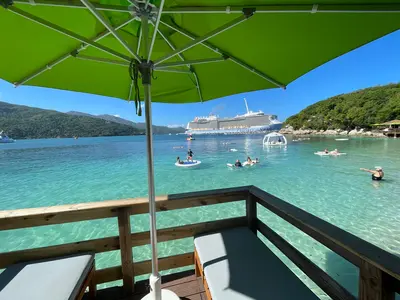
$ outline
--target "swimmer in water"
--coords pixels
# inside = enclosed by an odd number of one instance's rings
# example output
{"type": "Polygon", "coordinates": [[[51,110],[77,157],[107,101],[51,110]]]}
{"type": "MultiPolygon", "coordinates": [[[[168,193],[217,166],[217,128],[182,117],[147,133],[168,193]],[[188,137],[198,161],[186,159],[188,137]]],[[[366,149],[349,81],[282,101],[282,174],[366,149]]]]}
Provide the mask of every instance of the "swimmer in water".
{"type": "Polygon", "coordinates": [[[338,149],[336,149],[332,151],[329,153],[335,155],[339,154],[339,153],[338,149]]]}
{"type": "Polygon", "coordinates": [[[238,160],[236,160],[235,165],[235,167],[242,167],[242,165],[240,161],[238,160]]]}
{"type": "Polygon", "coordinates": [[[382,167],[375,167],[375,170],[371,170],[363,168],[360,168],[360,170],[367,172],[372,174],[372,180],[377,181],[383,180],[384,174],[382,167]]]}
{"type": "Polygon", "coordinates": [[[191,149],[189,149],[187,153],[188,155],[187,160],[189,161],[193,161],[193,153],[191,149]]]}

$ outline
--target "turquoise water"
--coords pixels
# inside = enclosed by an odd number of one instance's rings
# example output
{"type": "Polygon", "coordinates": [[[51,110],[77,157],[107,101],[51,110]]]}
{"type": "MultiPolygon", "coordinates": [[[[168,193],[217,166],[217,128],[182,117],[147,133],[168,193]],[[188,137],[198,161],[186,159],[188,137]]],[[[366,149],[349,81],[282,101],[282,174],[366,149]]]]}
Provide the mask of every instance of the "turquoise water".
{"type": "MultiPolygon", "coordinates": [[[[262,136],[247,136],[199,137],[194,141],[186,142],[183,136],[155,136],[155,154],[156,194],[163,194],[246,185],[255,185],[394,254],[400,255],[400,140],[355,138],[345,141],[337,141],[333,138],[313,138],[309,141],[289,142],[288,148],[262,149],[262,136]],[[174,164],[176,156],[184,157],[189,146],[195,154],[195,158],[203,163],[195,169],[176,168],[174,164]],[[232,170],[226,167],[226,163],[233,163],[237,158],[244,160],[248,156],[260,158],[261,163],[255,167],[232,170]],[[378,165],[384,167],[386,176],[383,182],[372,182],[369,174],[359,171],[359,167],[372,168],[378,165]],[[318,157],[314,151],[337,148],[348,155],[338,157],[318,157]],[[229,152],[229,148],[235,148],[239,152],[229,152]],[[172,148],[182,145],[182,149],[172,148]]],[[[127,137],[34,140],[18,141],[14,144],[0,144],[0,210],[127,198],[147,195],[146,149],[143,136],[127,137]]],[[[118,235],[117,219],[108,219],[0,232],[0,252],[58,244],[118,235]]],[[[357,269],[313,240],[260,207],[258,216],[351,291],[357,293],[357,269]]],[[[240,202],[215,206],[158,213],[158,227],[168,227],[244,215],[244,203],[240,202]]],[[[193,246],[190,238],[159,244],[160,257],[192,251],[193,246]]],[[[120,264],[118,250],[97,255],[98,269],[120,264]]],[[[142,215],[132,217],[133,232],[148,230],[148,216],[142,215]]],[[[150,248],[145,246],[134,248],[134,259],[138,261],[150,258],[150,248]]],[[[288,263],[296,274],[308,283],[321,298],[325,297],[299,270],[288,263]]]]}

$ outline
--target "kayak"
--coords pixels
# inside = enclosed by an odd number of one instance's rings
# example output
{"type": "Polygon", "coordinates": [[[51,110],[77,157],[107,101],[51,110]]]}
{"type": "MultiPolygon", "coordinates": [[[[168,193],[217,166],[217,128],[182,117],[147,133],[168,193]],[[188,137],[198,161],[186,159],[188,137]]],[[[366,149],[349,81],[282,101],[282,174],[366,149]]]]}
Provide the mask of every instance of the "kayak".
{"type": "Polygon", "coordinates": [[[334,140],[339,141],[347,141],[350,139],[346,138],[337,138],[334,140]]]}
{"type": "Polygon", "coordinates": [[[201,161],[195,160],[191,161],[183,161],[183,163],[181,164],[177,162],[176,161],[175,166],[180,167],[192,167],[197,166],[201,164],[201,161]]]}
{"type": "Polygon", "coordinates": [[[241,168],[243,165],[239,167],[237,167],[233,164],[227,163],[227,166],[231,168],[241,168]]]}

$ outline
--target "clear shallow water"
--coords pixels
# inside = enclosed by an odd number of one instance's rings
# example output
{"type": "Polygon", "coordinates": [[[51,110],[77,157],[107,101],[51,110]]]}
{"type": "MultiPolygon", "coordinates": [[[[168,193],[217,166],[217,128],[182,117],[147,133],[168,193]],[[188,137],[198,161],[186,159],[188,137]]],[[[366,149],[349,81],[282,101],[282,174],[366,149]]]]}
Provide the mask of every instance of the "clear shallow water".
{"type": "MultiPolygon", "coordinates": [[[[394,254],[400,254],[400,140],[354,138],[347,141],[336,141],[332,138],[318,138],[297,143],[291,142],[287,148],[262,149],[262,136],[196,137],[196,141],[186,142],[183,136],[155,136],[156,194],[177,193],[191,191],[245,185],[255,185],[394,254]],[[204,162],[194,170],[174,167],[176,155],[184,158],[188,146],[192,149],[196,158],[204,162]],[[244,160],[248,156],[260,158],[261,163],[255,167],[232,170],[226,167],[226,163],[233,163],[237,158],[244,160]],[[359,171],[360,167],[372,168],[377,165],[384,166],[386,176],[383,182],[372,182],[369,174],[359,171]],[[314,151],[337,148],[348,155],[339,157],[318,157],[314,151]],[[236,148],[239,152],[229,152],[229,148],[236,148]],[[181,145],[184,149],[172,149],[181,145]]],[[[33,140],[21,140],[14,144],[0,144],[0,210],[127,198],[147,195],[146,151],[144,137],[127,137],[33,140]]],[[[117,219],[110,219],[0,232],[0,252],[58,244],[118,235],[117,219]]],[[[260,207],[259,217],[355,294],[357,290],[357,272],[356,268],[289,225],[260,207]]],[[[160,213],[158,219],[158,227],[168,227],[244,215],[244,203],[233,203],[223,205],[160,213]]],[[[191,238],[159,244],[160,257],[192,251],[191,238]]],[[[120,264],[118,251],[97,255],[98,268],[103,268],[120,264]]],[[[132,227],[135,232],[148,230],[148,219],[146,215],[132,217],[132,227]]],[[[145,246],[134,248],[134,259],[138,261],[150,258],[150,248],[145,246]]],[[[304,278],[300,270],[292,266],[295,273],[304,278]]],[[[317,294],[324,298],[323,293],[315,288],[317,294]]],[[[305,278],[307,284],[313,285],[305,278]]]]}

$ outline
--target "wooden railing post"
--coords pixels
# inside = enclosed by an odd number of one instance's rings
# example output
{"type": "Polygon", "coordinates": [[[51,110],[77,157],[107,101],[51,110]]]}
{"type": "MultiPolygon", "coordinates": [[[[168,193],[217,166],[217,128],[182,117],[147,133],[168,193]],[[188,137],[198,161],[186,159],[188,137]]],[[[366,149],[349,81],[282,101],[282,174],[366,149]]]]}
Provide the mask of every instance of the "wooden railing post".
{"type": "Polygon", "coordinates": [[[132,294],[134,290],[134,271],[133,266],[132,247],[131,234],[130,213],[130,209],[127,207],[118,210],[118,218],[119,236],[121,259],[122,272],[123,284],[123,288],[126,295],[132,294]]]}
{"type": "Polygon", "coordinates": [[[388,275],[378,268],[367,262],[363,260],[360,266],[359,287],[359,300],[395,300],[395,292],[391,287],[388,279],[388,275]]]}
{"type": "Polygon", "coordinates": [[[246,199],[246,215],[248,223],[248,226],[252,232],[257,233],[257,204],[256,197],[250,193],[249,193],[246,199]]]}

